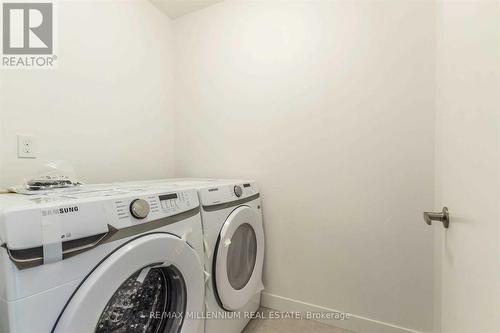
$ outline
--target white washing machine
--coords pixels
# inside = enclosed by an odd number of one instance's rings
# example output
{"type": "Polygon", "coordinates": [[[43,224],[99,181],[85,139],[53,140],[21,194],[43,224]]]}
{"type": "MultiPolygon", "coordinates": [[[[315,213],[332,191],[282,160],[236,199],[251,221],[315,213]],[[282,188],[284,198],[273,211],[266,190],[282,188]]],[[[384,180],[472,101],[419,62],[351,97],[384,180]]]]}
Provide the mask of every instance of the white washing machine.
{"type": "Polygon", "coordinates": [[[202,333],[204,329],[203,319],[204,299],[203,249],[199,203],[196,191],[180,187],[173,188],[149,185],[119,187],[115,185],[85,186],[52,194],[31,196],[16,194],[0,194],[0,237],[2,244],[0,251],[0,332],[32,333],[64,332],[81,333],[98,332],[123,332],[202,333]]]}
{"type": "Polygon", "coordinates": [[[205,333],[239,333],[247,325],[253,313],[259,309],[261,292],[263,290],[262,275],[264,256],[264,233],[262,221],[260,194],[256,183],[252,181],[229,180],[181,179],[169,179],[165,183],[198,188],[201,206],[205,251],[205,269],[209,278],[206,285],[206,310],[205,333]]]}

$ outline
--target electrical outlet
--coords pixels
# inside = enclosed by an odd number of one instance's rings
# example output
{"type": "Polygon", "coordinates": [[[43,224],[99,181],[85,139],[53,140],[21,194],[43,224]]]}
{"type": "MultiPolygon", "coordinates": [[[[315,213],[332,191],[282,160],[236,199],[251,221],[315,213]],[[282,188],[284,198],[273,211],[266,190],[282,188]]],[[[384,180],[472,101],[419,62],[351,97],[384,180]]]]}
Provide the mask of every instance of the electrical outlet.
{"type": "Polygon", "coordinates": [[[35,140],[33,136],[27,135],[18,135],[17,138],[17,146],[18,158],[36,158],[36,149],[35,140]]]}

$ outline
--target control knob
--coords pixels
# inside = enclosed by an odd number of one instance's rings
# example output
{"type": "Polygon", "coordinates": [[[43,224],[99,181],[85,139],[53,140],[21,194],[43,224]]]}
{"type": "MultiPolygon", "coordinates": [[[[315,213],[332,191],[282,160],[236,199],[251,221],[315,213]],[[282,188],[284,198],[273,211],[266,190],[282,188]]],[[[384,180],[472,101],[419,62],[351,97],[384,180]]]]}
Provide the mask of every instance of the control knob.
{"type": "Polygon", "coordinates": [[[234,192],[237,197],[241,197],[241,196],[243,192],[242,187],[238,185],[237,185],[235,186],[234,187],[234,192]]]}
{"type": "Polygon", "coordinates": [[[130,207],[130,211],[132,215],[133,216],[138,219],[143,219],[147,217],[150,211],[150,206],[148,202],[146,200],[142,199],[136,199],[131,202],[130,207]]]}

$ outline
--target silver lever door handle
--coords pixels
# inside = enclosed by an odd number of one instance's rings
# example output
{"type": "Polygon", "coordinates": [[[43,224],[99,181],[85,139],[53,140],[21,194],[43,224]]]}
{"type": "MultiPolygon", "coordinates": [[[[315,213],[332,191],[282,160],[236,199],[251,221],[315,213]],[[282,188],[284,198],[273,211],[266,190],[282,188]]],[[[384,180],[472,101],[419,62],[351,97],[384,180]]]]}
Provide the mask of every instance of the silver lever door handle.
{"type": "Polygon", "coordinates": [[[443,207],[442,212],[437,213],[435,212],[424,212],[423,215],[425,221],[428,225],[432,225],[432,221],[439,221],[443,223],[444,228],[448,228],[450,220],[448,208],[447,207],[443,207]]]}

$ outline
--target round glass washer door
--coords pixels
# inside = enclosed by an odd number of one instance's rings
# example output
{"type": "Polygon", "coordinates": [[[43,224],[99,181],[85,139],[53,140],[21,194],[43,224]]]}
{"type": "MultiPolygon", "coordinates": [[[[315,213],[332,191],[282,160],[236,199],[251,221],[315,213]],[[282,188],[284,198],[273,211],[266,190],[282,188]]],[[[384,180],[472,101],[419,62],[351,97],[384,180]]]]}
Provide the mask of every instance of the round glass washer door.
{"type": "Polygon", "coordinates": [[[262,290],[262,272],[264,253],[264,235],[261,214],[254,209],[247,206],[241,206],[234,210],[227,218],[221,230],[217,246],[217,250],[214,260],[213,266],[215,289],[221,306],[228,311],[235,311],[241,309],[256,294],[262,290]]]}
{"type": "Polygon", "coordinates": [[[186,333],[199,332],[203,322],[187,314],[202,314],[204,298],[204,277],[198,254],[183,240],[167,233],[154,233],[140,237],[125,244],[111,254],[88,275],[70,299],[54,327],[54,332],[135,333],[186,333]]]}
{"type": "Polygon", "coordinates": [[[95,333],[120,333],[135,332],[139,333],[174,332],[179,332],[182,326],[186,305],[187,293],[183,276],[175,266],[171,265],[167,267],[153,265],[141,269],[125,280],[106,305],[96,325],[95,333]]]}

